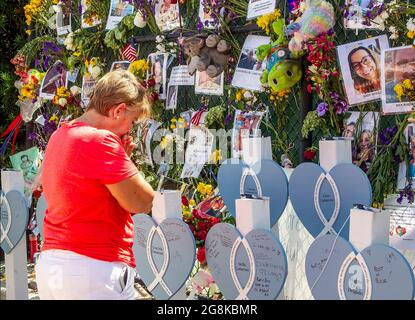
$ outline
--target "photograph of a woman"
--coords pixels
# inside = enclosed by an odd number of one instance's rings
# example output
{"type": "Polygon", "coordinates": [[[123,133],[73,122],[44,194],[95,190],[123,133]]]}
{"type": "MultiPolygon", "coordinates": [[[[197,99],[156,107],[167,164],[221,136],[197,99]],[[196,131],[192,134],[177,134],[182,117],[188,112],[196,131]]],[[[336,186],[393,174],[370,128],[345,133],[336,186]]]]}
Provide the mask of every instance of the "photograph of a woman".
{"type": "Polygon", "coordinates": [[[151,68],[148,75],[148,79],[153,78],[155,82],[155,87],[158,92],[161,100],[166,98],[166,72],[167,66],[168,54],[162,53],[154,53],[149,55],[149,60],[151,63],[151,68]]]}
{"type": "Polygon", "coordinates": [[[356,105],[375,100],[380,100],[381,96],[381,72],[380,55],[382,50],[389,48],[388,39],[386,35],[370,38],[355,42],[342,45],[337,47],[339,62],[347,98],[350,105],[356,105]]]}

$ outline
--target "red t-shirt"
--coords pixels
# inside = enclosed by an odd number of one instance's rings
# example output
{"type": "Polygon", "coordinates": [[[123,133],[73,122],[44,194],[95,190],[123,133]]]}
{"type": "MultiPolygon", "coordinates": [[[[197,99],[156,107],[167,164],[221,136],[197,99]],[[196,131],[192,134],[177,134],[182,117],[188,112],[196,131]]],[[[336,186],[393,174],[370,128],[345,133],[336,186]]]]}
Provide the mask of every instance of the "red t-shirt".
{"type": "Polygon", "coordinates": [[[56,249],[69,250],[96,259],[106,261],[122,261],[135,268],[135,262],[132,251],[133,239],[133,221],[130,213],[122,208],[104,184],[114,184],[126,179],[138,173],[138,170],[126,153],[119,137],[109,131],[95,128],[81,122],[63,123],[50,139],[44,157],[42,173],[42,184],[47,206],[45,214],[43,231],[44,237],[44,244],[41,250],[56,249]]]}

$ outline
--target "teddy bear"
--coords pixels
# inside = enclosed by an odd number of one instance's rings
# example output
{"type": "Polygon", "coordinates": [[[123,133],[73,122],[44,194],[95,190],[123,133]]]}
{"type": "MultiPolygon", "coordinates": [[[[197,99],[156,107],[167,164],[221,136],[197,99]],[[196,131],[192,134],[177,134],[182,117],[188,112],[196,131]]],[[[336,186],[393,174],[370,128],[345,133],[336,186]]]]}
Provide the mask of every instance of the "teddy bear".
{"type": "Polygon", "coordinates": [[[309,40],[323,33],[325,33],[334,27],[335,21],[335,15],[333,6],[325,0],[305,0],[305,9],[299,18],[293,23],[287,27],[286,34],[292,37],[288,45],[291,52],[300,53],[304,48],[304,43],[309,40]]]}
{"type": "Polygon", "coordinates": [[[225,40],[221,40],[218,35],[211,34],[205,39],[198,37],[194,37],[188,38],[183,41],[184,51],[187,56],[188,72],[192,75],[197,70],[200,72],[205,71],[209,77],[213,78],[221,74],[227,66],[230,48],[229,44],[225,40]]]}

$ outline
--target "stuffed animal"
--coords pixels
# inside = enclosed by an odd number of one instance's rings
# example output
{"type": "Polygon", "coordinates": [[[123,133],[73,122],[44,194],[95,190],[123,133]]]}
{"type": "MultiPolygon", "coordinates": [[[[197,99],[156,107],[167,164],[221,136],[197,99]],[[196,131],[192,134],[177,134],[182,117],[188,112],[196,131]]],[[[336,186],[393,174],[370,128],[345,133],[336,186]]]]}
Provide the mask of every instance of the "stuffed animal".
{"type": "Polygon", "coordinates": [[[225,40],[221,40],[218,35],[209,35],[206,40],[197,37],[193,38],[185,39],[183,43],[185,52],[188,56],[188,60],[187,61],[189,74],[193,74],[197,69],[199,72],[206,71],[208,76],[212,78],[221,74],[225,69],[227,65],[229,56],[230,46],[225,40]]]}
{"type": "Polygon", "coordinates": [[[271,90],[278,93],[287,90],[296,84],[302,77],[301,61],[295,59],[299,57],[289,51],[286,45],[287,43],[284,36],[285,23],[283,19],[277,19],[272,26],[274,33],[278,36],[277,40],[272,43],[260,46],[259,46],[256,51],[257,60],[262,61],[266,60],[266,68],[263,72],[260,78],[261,83],[269,86],[271,90]]]}
{"type": "Polygon", "coordinates": [[[324,0],[305,0],[305,9],[304,11],[297,21],[287,27],[287,35],[293,36],[288,45],[291,52],[299,53],[303,50],[303,46],[306,41],[328,31],[335,26],[335,15],[333,7],[330,3],[324,0]]]}

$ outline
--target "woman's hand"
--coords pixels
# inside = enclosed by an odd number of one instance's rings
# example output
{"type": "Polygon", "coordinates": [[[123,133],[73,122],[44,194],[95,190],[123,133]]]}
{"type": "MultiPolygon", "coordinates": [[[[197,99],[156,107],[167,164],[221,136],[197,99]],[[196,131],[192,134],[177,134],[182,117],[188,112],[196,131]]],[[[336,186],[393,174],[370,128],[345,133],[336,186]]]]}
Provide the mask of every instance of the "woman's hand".
{"type": "Polygon", "coordinates": [[[125,151],[129,157],[130,155],[131,157],[132,152],[137,146],[137,144],[133,143],[133,137],[129,135],[125,135],[121,137],[123,147],[124,147],[125,151]]]}

